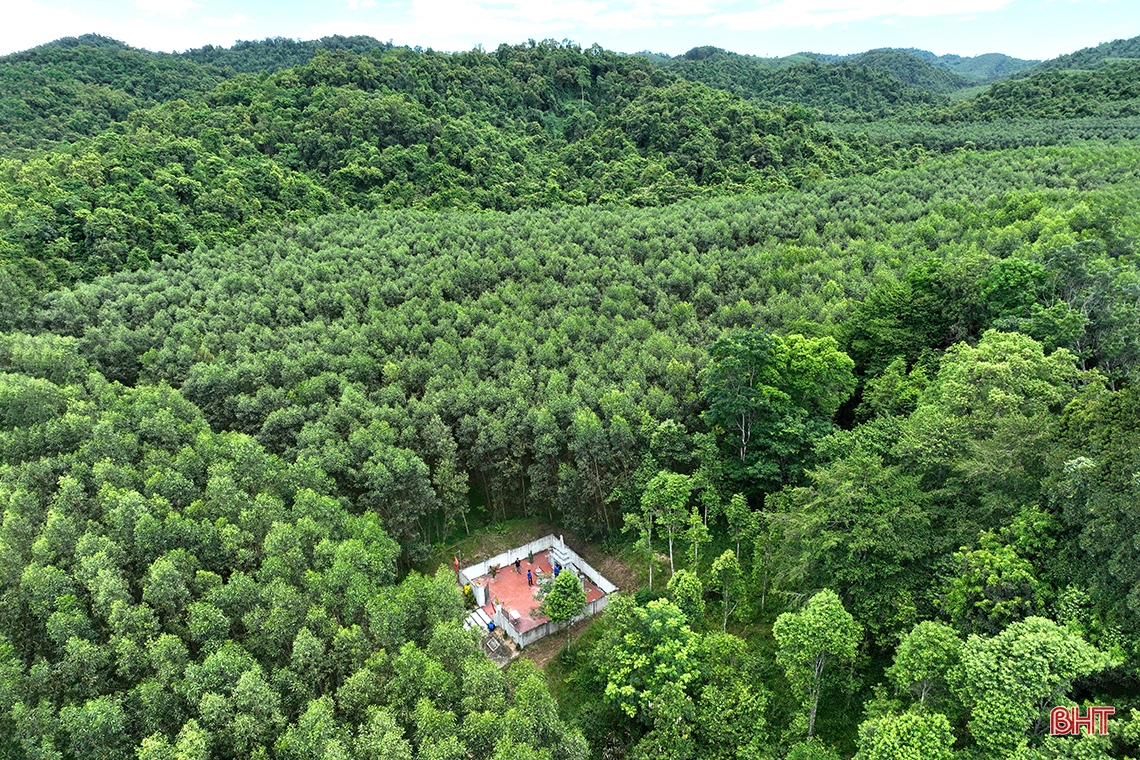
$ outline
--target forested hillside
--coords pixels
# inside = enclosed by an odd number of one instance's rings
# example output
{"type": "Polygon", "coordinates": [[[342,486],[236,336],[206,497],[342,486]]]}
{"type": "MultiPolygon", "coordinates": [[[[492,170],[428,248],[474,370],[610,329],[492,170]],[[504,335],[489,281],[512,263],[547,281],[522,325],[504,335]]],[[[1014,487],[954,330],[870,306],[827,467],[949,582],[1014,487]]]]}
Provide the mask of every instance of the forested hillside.
{"type": "Polygon", "coordinates": [[[963,102],[950,112],[949,118],[962,121],[978,121],[1017,118],[1073,118],[1092,117],[1113,118],[1134,116],[1140,113],[1140,61],[1123,61],[1105,65],[1093,71],[1048,71],[1033,74],[1027,78],[996,83],[976,98],[963,102]]]}
{"type": "Polygon", "coordinates": [[[81,38],[65,38],[49,44],[0,58],[0,154],[70,142],[97,134],[140,108],[210,90],[226,77],[225,72],[171,55],[157,54],[136,50],[114,40],[96,35],[86,35],[81,38]]]}
{"type": "Polygon", "coordinates": [[[847,62],[884,73],[909,86],[927,92],[944,94],[970,86],[971,81],[945,68],[939,67],[921,58],[906,51],[887,49],[877,49],[844,59],[847,62]]]}
{"type": "Polygon", "coordinates": [[[238,73],[258,74],[306,64],[321,51],[347,50],[362,54],[392,47],[369,37],[331,37],[305,42],[283,39],[243,42],[228,48],[203,47],[176,55],[137,50],[107,37],[87,35],[65,39],[0,58],[0,154],[27,154],[31,149],[47,147],[95,135],[137,110],[180,98],[189,99],[213,89],[219,82],[238,73]]]}
{"type": "Polygon", "coordinates": [[[0,159],[0,250],[8,264],[0,274],[0,292],[29,294],[206,246],[244,240],[251,234],[335,210],[405,207],[507,210],[595,202],[656,205],[686,198],[802,186],[826,177],[870,172],[894,163],[894,153],[858,139],[842,140],[816,128],[803,108],[758,106],[654,68],[642,59],[560,45],[543,44],[453,55],[379,49],[365,56],[345,51],[322,52],[308,64],[268,76],[235,75],[198,99],[175,101],[134,113],[100,136],[24,159],[0,159]]]}
{"type": "Polygon", "coordinates": [[[1140,59],[1140,36],[1127,39],[1119,39],[1093,47],[1086,48],[1045,61],[1025,73],[1033,74],[1045,71],[1062,70],[1089,70],[1099,68],[1107,63],[1122,59],[1140,59]]]}
{"type": "Polygon", "coordinates": [[[279,37],[256,41],[239,41],[229,48],[209,45],[175,54],[179,58],[217,67],[229,72],[254,74],[271,72],[306,64],[322,51],[350,51],[362,55],[373,51],[390,49],[393,45],[365,36],[344,36],[336,35],[315,40],[303,41],[279,37]]]}
{"type": "Polygon", "coordinates": [[[1046,71],[951,105],[920,56],[872,50],[863,62],[767,62],[707,47],[662,60],[547,42],[444,55],[343,37],[309,44],[279,39],[159,57],[92,37],[9,56],[0,68],[88,103],[131,98],[82,124],[30,95],[13,139],[40,146],[0,161],[0,760],[912,760],[1123,760],[1140,756],[1140,393],[1140,158],[1128,62],[1076,73],[1046,71]],[[603,615],[499,669],[462,625],[467,603],[447,564],[465,547],[539,521],[590,543],[630,579],[603,615]],[[1106,736],[1048,736],[1051,708],[1113,705],[1106,736]]]}

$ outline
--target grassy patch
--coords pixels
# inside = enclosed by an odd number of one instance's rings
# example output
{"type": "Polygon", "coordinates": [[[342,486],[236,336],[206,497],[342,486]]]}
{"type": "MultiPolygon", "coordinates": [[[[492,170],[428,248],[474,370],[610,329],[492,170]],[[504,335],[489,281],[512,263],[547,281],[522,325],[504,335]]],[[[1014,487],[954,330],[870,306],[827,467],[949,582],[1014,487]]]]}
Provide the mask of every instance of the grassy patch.
{"type": "Polygon", "coordinates": [[[470,535],[454,535],[446,542],[436,545],[435,551],[424,560],[416,564],[413,568],[422,572],[434,574],[441,565],[452,567],[455,555],[459,557],[461,567],[474,563],[552,533],[556,534],[560,531],[558,527],[538,518],[522,518],[492,523],[472,531],[470,535]]]}
{"type": "Polygon", "coordinates": [[[570,720],[576,717],[584,705],[597,701],[599,695],[591,689],[581,689],[581,677],[583,669],[590,669],[590,656],[597,642],[604,636],[608,623],[603,615],[594,619],[577,638],[573,639],[568,649],[563,649],[559,641],[559,653],[549,659],[544,668],[552,695],[557,701],[563,716],[570,720]]]}

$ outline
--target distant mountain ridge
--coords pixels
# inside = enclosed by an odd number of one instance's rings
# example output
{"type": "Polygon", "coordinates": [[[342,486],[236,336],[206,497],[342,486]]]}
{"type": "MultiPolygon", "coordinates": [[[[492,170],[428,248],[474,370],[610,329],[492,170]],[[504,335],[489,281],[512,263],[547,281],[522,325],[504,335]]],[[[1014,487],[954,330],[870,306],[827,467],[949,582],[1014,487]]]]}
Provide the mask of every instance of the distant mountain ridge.
{"type": "Polygon", "coordinates": [[[910,48],[901,50],[936,66],[947,69],[975,84],[985,83],[1008,77],[1016,73],[1036,66],[1040,61],[1033,59],[1021,59],[1000,53],[987,53],[971,57],[952,54],[938,55],[925,50],[910,48]]]}
{"type": "Polygon", "coordinates": [[[892,52],[908,54],[938,68],[947,70],[969,81],[970,84],[983,84],[998,80],[1032,68],[1040,64],[1039,60],[1020,59],[1000,53],[989,53],[971,57],[952,54],[939,55],[923,49],[913,48],[880,48],[856,54],[846,55],[835,55],[808,53],[801,54],[829,62],[838,62],[862,58],[873,53],[892,52]]]}
{"type": "MultiPolygon", "coordinates": [[[[665,69],[686,79],[699,82],[756,101],[778,103],[793,103],[818,109],[830,120],[881,118],[903,107],[934,103],[931,94],[873,66],[847,62],[827,63],[807,55],[800,55],[777,59],[768,59],[733,53],[706,45],[659,64],[665,69]]],[[[919,66],[939,71],[916,59],[911,59],[919,66]]]]}
{"type": "Polygon", "coordinates": [[[948,69],[935,64],[906,51],[890,49],[877,49],[844,59],[844,61],[876,70],[893,77],[907,85],[933,93],[944,94],[971,86],[974,82],[948,69]]]}
{"type": "Polygon", "coordinates": [[[46,145],[69,142],[96,134],[140,109],[210,90],[230,76],[226,71],[172,55],[135,49],[115,40],[97,35],[85,35],[79,38],[69,37],[0,58],[0,155],[16,149],[33,149],[46,145]]]}
{"type": "Polygon", "coordinates": [[[70,142],[95,135],[138,110],[181,98],[188,99],[214,89],[219,83],[238,74],[270,73],[308,63],[322,50],[362,53],[389,49],[393,46],[370,37],[335,36],[302,42],[284,38],[272,38],[261,41],[240,41],[230,48],[208,46],[175,54],[137,49],[108,37],[91,34],[66,38],[0,58],[0,154],[70,142]]]}
{"type": "Polygon", "coordinates": [[[302,41],[279,37],[255,41],[238,41],[230,48],[209,45],[179,53],[178,57],[226,69],[238,73],[268,73],[309,63],[320,50],[338,51],[342,50],[362,54],[375,50],[387,50],[393,47],[392,43],[380,41],[368,36],[348,36],[334,35],[315,40],[302,41]]]}
{"type": "Polygon", "coordinates": [[[830,120],[881,118],[918,106],[934,105],[941,97],[1006,78],[1038,63],[996,53],[973,57],[950,55],[939,56],[926,50],[882,48],[851,55],[831,55],[806,52],[775,58],[737,54],[714,46],[698,46],[675,58],[653,53],[644,56],[661,67],[694,81],[698,81],[755,100],[777,102],[792,102],[819,109],[830,120]]]}

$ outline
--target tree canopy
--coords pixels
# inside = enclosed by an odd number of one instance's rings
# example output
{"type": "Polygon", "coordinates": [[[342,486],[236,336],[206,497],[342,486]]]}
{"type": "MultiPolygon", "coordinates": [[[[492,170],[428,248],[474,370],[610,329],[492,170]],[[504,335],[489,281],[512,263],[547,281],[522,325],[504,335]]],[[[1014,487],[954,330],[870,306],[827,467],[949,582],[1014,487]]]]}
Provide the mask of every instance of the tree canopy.
{"type": "MultiPolygon", "coordinates": [[[[1140,532],[1136,518],[1140,464],[1140,193],[1136,69],[1126,40],[1002,80],[1033,62],[899,50],[757,59],[703,46],[675,58],[546,41],[446,53],[351,37],[250,42],[158,55],[87,35],[0,58],[0,760],[332,760],[635,760],[1131,758],[1140,754],[1140,532]],[[548,525],[584,543],[623,586],[557,657],[544,641],[501,669],[480,647],[485,628],[464,629],[465,597],[444,562],[548,525]],[[1115,705],[1108,736],[1046,737],[1050,709],[1115,705]]],[[[560,625],[584,610],[587,591],[569,569],[547,586],[539,610],[560,625]]]]}

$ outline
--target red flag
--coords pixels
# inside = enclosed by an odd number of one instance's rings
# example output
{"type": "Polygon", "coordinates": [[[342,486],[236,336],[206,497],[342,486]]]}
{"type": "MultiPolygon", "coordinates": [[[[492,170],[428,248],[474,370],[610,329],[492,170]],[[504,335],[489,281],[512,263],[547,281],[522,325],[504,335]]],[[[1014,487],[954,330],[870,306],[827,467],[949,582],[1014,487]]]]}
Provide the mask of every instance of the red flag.
{"type": "Polygon", "coordinates": [[[457,555],[455,555],[454,558],[454,566],[457,573],[460,569],[460,564],[457,555]]]}

